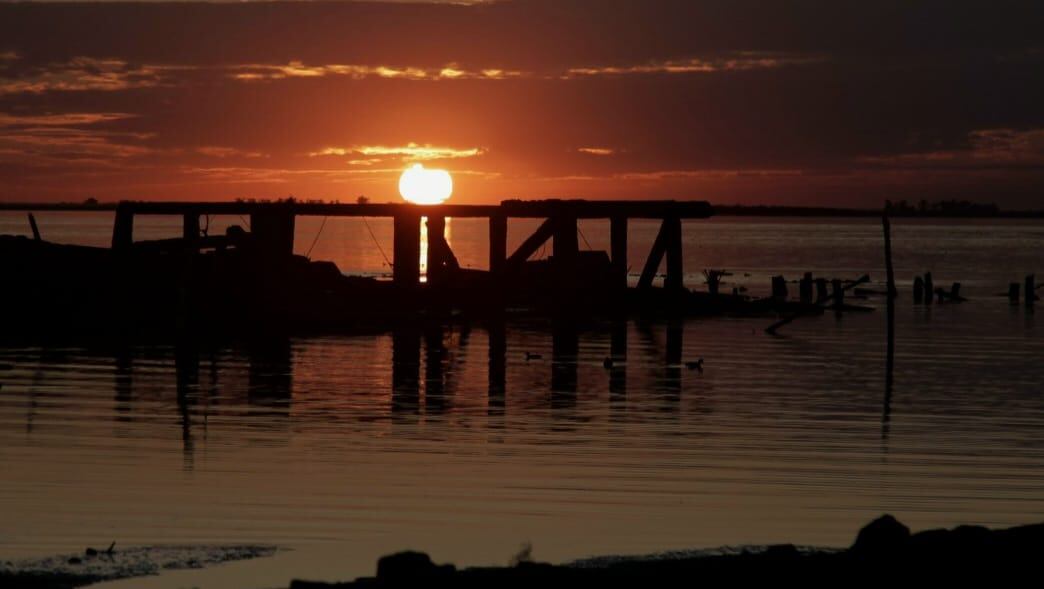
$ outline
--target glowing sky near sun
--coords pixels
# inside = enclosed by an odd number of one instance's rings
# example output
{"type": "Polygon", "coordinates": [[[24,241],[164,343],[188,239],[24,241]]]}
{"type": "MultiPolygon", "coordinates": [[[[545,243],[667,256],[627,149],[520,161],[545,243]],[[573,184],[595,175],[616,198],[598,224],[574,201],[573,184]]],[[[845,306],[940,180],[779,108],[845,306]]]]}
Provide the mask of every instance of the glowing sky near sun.
{"type": "Polygon", "coordinates": [[[453,173],[455,202],[478,203],[518,197],[699,198],[727,202],[877,206],[884,199],[993,199],[1008,207],[1044,207],[1044,6],[1039,3],[877,2],[661,0],[601,3],[583,0],[510,0],[492,3],[410,3],[0,4],[0,200],[160,199],[298,198],[396,200],[399,175],[415,163],[453,173]]]}

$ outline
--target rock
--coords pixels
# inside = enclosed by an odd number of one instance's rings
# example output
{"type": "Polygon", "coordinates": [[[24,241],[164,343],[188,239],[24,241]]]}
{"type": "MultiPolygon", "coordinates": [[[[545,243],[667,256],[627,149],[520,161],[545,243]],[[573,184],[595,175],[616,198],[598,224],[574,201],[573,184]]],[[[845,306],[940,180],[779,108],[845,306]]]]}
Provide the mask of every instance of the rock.
{"type": "Polygon", "coordinates": [[[801,558],[801,552],[792,544],[771,545],[760,555],[762,559],[771,560],[789,560],[801,558]]]}
{"type": "Polygon", "coordinates": [[[85,551],[85,555],[89,557],[94,557],[98,555],[98,551],[94,548],[88,547],[85,551]]]}
{"type": "Polygon", "coordinates": [[[853,554],[867,556],[875,556],[893,554],[906,548],[911,536],[909,528],[901,523],[892,516],[886,514],[872,521],[860,530],[855,541],[850,550],[853,554]]]}
{"type": "Polygon", "coordinates": [[[405,551],[380,558],[377,565],[377,579],[382,582],[393,583],[416,580],[430,580],[434,578],[449,575],[455,572],[455,567],[451,565],[435,565],[427,554],[413,551],[405,551]]]}
{"type": "Polygon", "coordinates": [[[72,557],[67,560],[68,564],[76,565],[81,564],[82,564],[82,560],[78,557],[72,557]]]}

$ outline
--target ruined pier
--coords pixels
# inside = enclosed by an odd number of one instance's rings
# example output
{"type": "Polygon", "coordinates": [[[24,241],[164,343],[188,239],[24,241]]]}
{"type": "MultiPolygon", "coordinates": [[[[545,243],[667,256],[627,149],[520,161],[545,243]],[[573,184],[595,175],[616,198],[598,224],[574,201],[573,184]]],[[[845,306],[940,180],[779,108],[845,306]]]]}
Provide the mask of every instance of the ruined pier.
{"type": "Polygon", "coordinates": [[[315,204],[311,203],[193,202],[122,202],[116,205],[112,244],[114,250],[133,247],[134,217],[144,215],[182,216],[185,242],[205,248],[207,243],[200,240],[200,219],[205,216],[227,215],[249,217],[252,237],[270,255],[293,255],[295,220],[298,216],[392,218],[394,228],[393,281],[402,288],[416,285],[420,280],[421,218],[427,218],[429,246],[428,268],[437,283],[439,270],[455,264],[455,257],[444,236],[445,218],[487,218],[489,228],[489,269],[492,274],[511,275],[547,242],[552,241],[552,255],[557,265],[569,267],[579,264],[580,254],[577,237],[577,222],[582,219],[609,219],[611,242],[609,254],[615,286],[627,287],[628,221],[632,219],[660,220],[661,226],[645,262],[638,283],[638,287],[651,287],[662,260],[666,258],[665,288],[684,287],[682,256],[682,219],[707,219],[714,212],[706,201],[664,201],[508,200],[496,205],[465,205],[461,204],[419,205],[400,203],[315,204]],[[507,251],[507,225],[510,218],[545,220],[511,255],[507,251]]]}

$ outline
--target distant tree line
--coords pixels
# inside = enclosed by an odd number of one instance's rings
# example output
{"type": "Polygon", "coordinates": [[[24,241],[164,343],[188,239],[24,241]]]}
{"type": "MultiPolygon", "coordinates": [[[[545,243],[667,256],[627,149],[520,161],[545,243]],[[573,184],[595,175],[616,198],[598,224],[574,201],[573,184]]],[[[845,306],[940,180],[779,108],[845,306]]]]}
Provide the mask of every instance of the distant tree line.
{"type": "Polygon", "coordinates": [[[923,200],[913,204],[905,200],[894,202],[886,199],[884,209],[872,209],[762,205],[714,205],[715,215],[754,216],[799,216],[822,217],[876,217],[885,212],[894,217],[973,217],[981,218],[1000,217],[1023,218],[1044,218],[1044,210],[1003,211],[998,205],[991,203],[977,203],[965,200],[947,200],[931,202],[923,200]]]}
{"type": "Polygon", "coordinates": [[[991,217],[1001,215],[1001,209],[994,203],[976,203],[965,200],[949,200],[930,202],[921,199],[915,206],[905,200],[894,202],[885,200],[885,211],[894,216],[937,216],[956,217],[960,216],[975,217],[991,217]]]}

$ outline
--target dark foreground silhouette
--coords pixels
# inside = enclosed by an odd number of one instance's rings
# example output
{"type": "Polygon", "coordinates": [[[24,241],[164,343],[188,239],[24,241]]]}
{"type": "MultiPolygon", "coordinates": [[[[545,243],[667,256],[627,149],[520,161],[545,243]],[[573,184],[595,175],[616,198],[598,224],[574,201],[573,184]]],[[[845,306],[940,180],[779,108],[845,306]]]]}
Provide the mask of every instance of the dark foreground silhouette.
{"type": "Polygon", "coordinates": [[[597,568],[530,563],[521,563],[512,567],[456,569],[453,565],[436,565],[424,553],[406,552],[384,557],[378,562],[377,577],[336,584],[294,581],[290,589],[427,587],[492,588],[605,587],[632,587],[763,586],[830,587],[859,586],[907,586],[913,584],[935,586],[955,582],[978,582],[1000,587],[1024,579],[1029,584],[1039,571],[1039,560],[1044,548],[1044,523],[995,531],[976,526],[963,526],[950,530],[929,530],[912,535],[906,526],[886,515],[863,527],[852,546],[845,551],[799,551],[794,545],[777,545],[763,551],[729,555],[658,560],[625,560],[597,568]]]}
{"type": "MultiPolygon", "coordinates": [[[[753,586],[808,587],[921,586],[940,587],[953,583],[963,586],[973,583],[991,587],[1015,585],[1035,586],[1044,547],[1044,523],[997,530],[976,526],[962,526],[949,530],[930,530],[912,534],[906,526],[886,514],[862,528],[852,546],[844,550],[802,551],[792,545],[778,545],[736,554],[665,559],[623,559],[600,566],[556,565],[526,562],[507,567],[478,567],[459,570],[452,564],[435,565],[425,553],[402,552],[379,559],[376,576],[343,583],[293,581],[289,589],[406,588],[446,587],[467,588],[630,587],[696,587],[753,586]]],[[[102,580],[89,574],[50,573],[16,574],[0,571],[0,587],[23,587],[35,589],[64,589],[85,585],[102,580]]]]}

